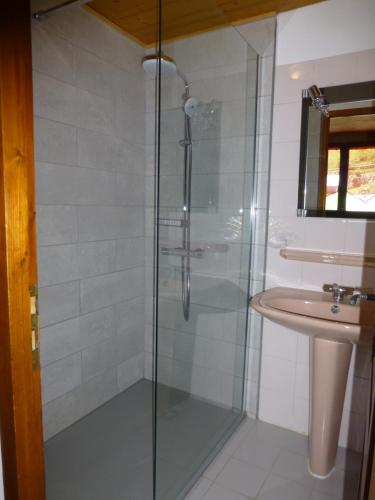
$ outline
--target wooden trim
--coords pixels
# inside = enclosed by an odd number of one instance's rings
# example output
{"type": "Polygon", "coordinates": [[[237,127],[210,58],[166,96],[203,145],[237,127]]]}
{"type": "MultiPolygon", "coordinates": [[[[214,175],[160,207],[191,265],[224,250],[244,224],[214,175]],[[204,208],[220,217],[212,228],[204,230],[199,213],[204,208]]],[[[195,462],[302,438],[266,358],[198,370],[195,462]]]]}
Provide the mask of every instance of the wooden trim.
{"type": "Polygon", "coordinates": [[[147,44],[142,41],[141,40],[125,30],[117,24],[106,17],[92,8],[88,4],[83,5],[83,9],[98,19],[103,23],[111,27],[111,28],[125,36],[145,49],[155,47],[156,45],[156,40],[154,44],[147,44]]]}
{"type": "Polygon", "coordinates": [[[356,108],[352,108],[337,110],[330,110],[329,114],[329,118],[339,117],[350,116],[362,115],[375,114],[375,106],[372,106],[368,107],[356,108]]]}
{"type": "MultiPolygon", "coordinates": [[[[161,42],[167,43],[216,30],[225,27],[259,20],[272,14],[294,9],[319,2],[323,0],[238,0],[234,2],[230,0],[225,0],[218,2],[214,0],[165,0],[164,5],[163,25],[164,35],[161,42]]],[[[97,13],[111,25],[118,25],[125,34],[145,47],[155,46],[158,30],[156,25],[157,11],[157,2],[153,0],[92,0],[86,8],[97,13]]]]}
{"type": "Polygon", "coordinates": [[[45,500],[40,381],[40,370],[32,368],[30,302],[29,287],[37,281],[36,254],[33,136],[32,78],[29,0],[13,0],[2,5],[0,20],[0,283],[1,287],[0,302],[0,334],[1,338],[0,359],[0,418],[5,500],[45,500]]]}
{"type": "MultiPolygon", "coordinates": [[[[218,24],[209,28],[194,31],[194,33],[181,35],[168,38],[162,40],[163,45],[190,38],[213,31],[231,26],[235,27],[241,25],[266,19],[275,16],[277,12],[274,11],[233,22],[228,21],[218,24]]],[[[110,20],[102,14],[98,12],[89,5],[91,4],[87,4],[82,7],[92,15],[96,17],[104,23],[125,36],[134,42],[146,49],[156,49],[157,44],[157,40],[153,43],[146,43],[141,40],[127,31],[115,22],[110,20]]],[[[156,26],[155,27],[155,31],[157,31],[156,26]]]]}

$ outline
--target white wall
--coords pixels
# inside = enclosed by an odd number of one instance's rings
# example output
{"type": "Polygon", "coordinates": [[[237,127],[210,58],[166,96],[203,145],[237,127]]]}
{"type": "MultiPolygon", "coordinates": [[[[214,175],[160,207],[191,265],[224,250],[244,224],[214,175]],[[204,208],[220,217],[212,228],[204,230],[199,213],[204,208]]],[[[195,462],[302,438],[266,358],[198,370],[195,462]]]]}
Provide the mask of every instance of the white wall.
{"type": "MultiPolygon", "coordinates": [[[[320,290],[323,283],[337,282],[346,285],[360,285],[366,281],[375,284],[375,272],[368,270],[330,265],[288,261],[280,258],[279,249],[270,245],[271,239],[286,238],[292,247],[353,252],[363,252],[366,244],[367,252],[374,251],[374,224],[369,224],[364,221],[310,218],[302,219],[296,217],[298,179],[301,102],[301,90],[314,83],[321,87],[375,79],[375,50],[367,50],[371,44],[364,22],[364,40],[355,37],[354,49],[362,48],[360,52],[353,52],[351,45],[353,26],[361,25],[364,18],[369,14],[370,2],[351,0],[331,0],[307,8],[280,15],[277,39],[278,64],[276,68],[271,173],[269,238],[266,274],[266,288],[280,285],[320,290]],[[325,23],[326,16],[341,13],[341,5],[349,17],[345,23],[325,23]],[[332,41],[332,29],[335,36],[332,41]]],[[[308,433],[309,395],[309,346],[307,337],[276,325],[268,320],[264,324],[260,400],[260,419],[304,433],[308,433]]],[[[357,399],[351,400],[351,384],[349,384],[340,439],[342,445],[347,445],[349,426],[351,430],[350,446],[360,448],[364,407],[357,399]]],[[[356,390],[365,388],[364,373],[357,367],[355,380],[356,390]]],[[[373,35],[371,48],[375,49],[375,36],[373,35]]],[[[351,380],[355,372],[352,364],[351,380]]]]}
{"type": "Polygon", "coordinates": [[[375,2],[371,0],[328,0],[307,7],[286,12],[279,15],[278,20],[277,64],[282,65],[323,58],[349,53],[358,52],[374,48],[375,32],[374,28],[375,16],[375,2]]]}

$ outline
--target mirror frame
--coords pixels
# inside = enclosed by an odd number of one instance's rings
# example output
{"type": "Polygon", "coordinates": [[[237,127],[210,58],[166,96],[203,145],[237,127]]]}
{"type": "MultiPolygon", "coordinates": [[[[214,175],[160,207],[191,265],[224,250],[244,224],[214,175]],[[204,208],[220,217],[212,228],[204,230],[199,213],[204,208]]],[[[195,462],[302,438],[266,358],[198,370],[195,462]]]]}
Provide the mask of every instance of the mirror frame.
{"type": "MultiPolygon", "coordinates": [[[[307,91],[303,89],[302,98],[301,131],[300,146],[300,159],[299,172],[298,193],[297,216],[302,217],[319,217],[338,218],[375,219],[375,212],[313,209],[306,207],[306,201],[305,188],[307,173],[307,164],[308,124],[309,110],[312,106],[311,98],[307,96],[307,91]]],[[[369,81],[358,83],[327,87],[321,89],[328,103],[332,104],[375,99],[375,81],[369,81]]],[[[326,119],[322,114],[321,119],[321,133],[324,131],[326,119]]]]}

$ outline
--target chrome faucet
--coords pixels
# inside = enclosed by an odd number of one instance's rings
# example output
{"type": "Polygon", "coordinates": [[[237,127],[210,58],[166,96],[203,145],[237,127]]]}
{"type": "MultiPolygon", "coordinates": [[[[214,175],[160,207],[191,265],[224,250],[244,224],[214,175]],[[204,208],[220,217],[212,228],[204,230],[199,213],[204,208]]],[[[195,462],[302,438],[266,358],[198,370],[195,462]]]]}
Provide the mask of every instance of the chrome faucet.
{"type": "Polygon", "coordinates": [[[338,303],[342,302],[345,296],[354,293],[355,289],[352,287],[347,287],[341,286],[336,283],[332,283],[334,284],[324,284],[323,287],[323,291],[326,292],[330,292],[332,295],[334,302],[338,303]]]}
{"type": "Polygon", "coordinates": [[[375,293],[367,293],[372,291],[368,289],[365,290],[359,287],[348,287],[339,285],[336,283],[331,284],[323,284],[323,291],[331,293],[333,298],[334,302],[339,303],[343,302],[345,296],[350,295],[349,304],[355,306],[359,300],[375,301],[375,293]]]}

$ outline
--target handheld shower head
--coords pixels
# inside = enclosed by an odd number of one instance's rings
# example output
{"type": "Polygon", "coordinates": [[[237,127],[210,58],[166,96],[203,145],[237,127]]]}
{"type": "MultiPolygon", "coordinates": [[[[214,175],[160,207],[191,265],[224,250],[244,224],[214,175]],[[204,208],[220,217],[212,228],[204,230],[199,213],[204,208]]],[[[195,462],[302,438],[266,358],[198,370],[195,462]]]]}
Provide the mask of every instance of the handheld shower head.
{"type": "Polygon", "coordinates": [[[318,85],[312,85],[307,89],[307,93],[316,109],[321,112],[324,116],[329,117],[329,105],[326,100],[324,95],[321,90],[316,86],[318,85]]]}

